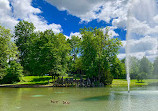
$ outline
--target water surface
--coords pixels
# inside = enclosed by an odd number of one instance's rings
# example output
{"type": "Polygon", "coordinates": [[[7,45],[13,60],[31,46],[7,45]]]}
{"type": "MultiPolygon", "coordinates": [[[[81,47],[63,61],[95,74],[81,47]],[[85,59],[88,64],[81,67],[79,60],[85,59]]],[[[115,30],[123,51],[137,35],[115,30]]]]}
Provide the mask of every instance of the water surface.
{"type": "Polygon", "coordinates": [[[113,88],[107,87],[105,88],[0,88],[0,111],[157,111],[158,107],[158,88],[154,87],[133,87],[129,95],[126,90],[127,90],[127,87],[115,87],[113,88]],[[63,104],[63,101],[68,101],[71,103],[69,104],[63,104]],[[59,102],[57,103],[52,103],[49,101],[54,100],[59,102]]]}

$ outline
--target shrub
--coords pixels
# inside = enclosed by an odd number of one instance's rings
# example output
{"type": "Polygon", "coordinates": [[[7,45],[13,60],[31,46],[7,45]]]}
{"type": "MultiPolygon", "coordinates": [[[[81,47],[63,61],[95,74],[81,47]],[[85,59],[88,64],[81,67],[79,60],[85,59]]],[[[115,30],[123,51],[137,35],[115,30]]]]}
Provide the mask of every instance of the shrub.
{"type": "Polygon", "coordinates": [[[143,72],[142,72],[138,74],[137,77],[136,76],[138,83],[140,79],[142,83],[142,80],[146,78],[147,77],[147,73],[143,72]]]}
{"type": "Polygon", "coordinates": [[[22,76],[23,69],[21,65],[14,60],[15,61],[10,61],[8,64],[8,66],[6,70],[6,74],[1,81],[1,83],[6,84],[11,84],[15,82],[19,82],[20,81],[20,77],[22,76]]]}

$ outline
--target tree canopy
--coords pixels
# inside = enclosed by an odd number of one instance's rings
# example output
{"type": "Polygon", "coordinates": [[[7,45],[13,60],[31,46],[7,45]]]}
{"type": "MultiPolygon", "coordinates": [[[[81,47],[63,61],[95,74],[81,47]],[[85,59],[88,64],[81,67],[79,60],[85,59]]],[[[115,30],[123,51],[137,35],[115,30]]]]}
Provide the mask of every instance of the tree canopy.
{"type": "Polygon", "coordinates": [[[112,82],[112,78],[113,78],[110,72],[110,67],[113,63],[115,58],[118,53],[118,50],[121,45],[121,42],[116,38],[110,38],[110,36],[108,34],[108,28],[106,28],[105,34],[102,29],[84,28],[85,29],[81,29],[82,40],[81,47],[81,56],[84,69],[87,72],[85,72],[88,77],[92,77],[92,76],[97,78],[99,82],[101,82],[105,84],[108,84],[112,82]]]}
{"type": "Polygon", "coordinates": [[[108,34],[109,30],[108,27],[104,30],[100,28],[84,28],[80,30],[81,37],[75,36],[71,36],[73,37],[67,39],[64,34],[60,33],[56,34],[51,30],[46,30],[42,32],[38,31],[35,31],[35,27],[33,24],[26,21],[20,21],[15,27],[14,35],[15,43],[11,42],[10,39],[12,35],[8,32],[10,31],[1,27],[1,39],[0,49],[2,53],[1,58],[1,69],[6,69],[3,67],[7,66],[8,73],[13,75],[12,71],[16,75],[14,67],[19,67],[17,68],[18,76],[16,77],[20,77],[21,73],[23,72],[22,69],[24,69],[24,75],[35,75],[42,76],[46,74],[55,75],[64,75],[67,73],[76,74],[81,76],[85,75],[86,78],[90,78],[97,82],[105,84],[111,84],[113,78],[123,78],[125,74],[125,63],[121,62],[117,57],[118,51],[121,45],[121,41],[117,38],[113,38],[108,34]],[[6,45],[2,48],[3,43],[6,45]],[[12,59],[16,57],[18,59],[12,59]]]}
{"type": "Polygon", "coordinates": [[[20,76],[18,75],[22,75],[22,69],[21,65],[16,61],[18,61],[18,57],[17,54],[18,54],[16,45],[11,40],[12,35],[11,34],[9,29],[5,29],[4,27],[0,26],[0,83],[12,83],[20,80],[19,78],[20,76]],[[17,66],[19,67],[16,67],[17,66]]]}

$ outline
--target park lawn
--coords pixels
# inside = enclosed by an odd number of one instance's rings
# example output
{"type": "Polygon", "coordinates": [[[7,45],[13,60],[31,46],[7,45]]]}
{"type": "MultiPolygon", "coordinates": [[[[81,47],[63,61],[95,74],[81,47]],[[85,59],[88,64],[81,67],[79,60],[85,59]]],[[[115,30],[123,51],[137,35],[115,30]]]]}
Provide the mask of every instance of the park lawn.
{"type": "MultiPolygon", "coordinates": [[[[139,82],[135,79],[134,79],[130,81],[130,86],[144,86],[149,85],[154,83],[158,83],[158,79],[146,79],[141,82],[139,80],[139,82]]],[[[127,80],[125,79],[114,79],[111,86],[127,86],[127,80]]]]}
{"type": "MultiPolygon", "coordinates": [[[[52,84],[50,83],[56,80],[57,80],[57,76],[55,80],[52,80],[52,76],[23,76],[22,78],[21,76],[21,81],[17,83],[14,84],[26,84],[30,85],[28,84],[33,85],[37,85],[37,84],[41,85],[52,84]]],[[[71,78],[73,77],[64,76],[63,79],[67,78],[71,78]]]]}
{"type": "MultiPolygon", "coordinates": [[[[26,76],[22,77],[20,82],[14,84],[23,84],[38,85],[36,84],[44,85],[48,84],[48,79],[50,83],[49,83],[51,86],[52,82],[51,84],[52,80],[52,77],[50,76],[26,76]]],[[[139,82],[135,79],[133,80],[131,80],[130,85],[131,86],[144,86],[154,83],[158,83],[158,79],[146,79],[141,82],[139,82]]],[[[127,80],[125,79],[113,79],[113,81],[111,85],[109,86],[127,86],[127,80]]],[[[65,79],[66,78],[71,78],[73,77],[64,76],[63,78],[65,79]]],[[[56,78],[57,80],[57,77],[56,78]]]]}
{"type": "Polygon", "coordinates": [[[30,85],[28,84],[34,85],[35,84],[39,84],[43,85],[48,84],[48,79],[50,83],[51,81],[52,83],[52,77],[50,76],[23,76],[22,78],[21,76],[21,81],[15,84],[26,84],[30,85]]]}
{"type": "MultiPolygon", "coordinates": [[[[34,85],[35,84],[39,84],[43,85],[48,84],[48,80],[49,80],[50,84],[49,82],[50,85],[52,81],[53,83],[53,81],[57,80],[57,76],[55,80],[52,80],[52,76],[23,76],[22,78],[21,76],[21,81],[15,84],[26,84],[30,85],[28,84],[34,85]]],[[[70,78],[72,78],[72,76],[65,75],[67,76],[63,76],[63,79],[70,78]]],[[[73,79],[80,79],[76,77],[76,78],[73,79]]]]}

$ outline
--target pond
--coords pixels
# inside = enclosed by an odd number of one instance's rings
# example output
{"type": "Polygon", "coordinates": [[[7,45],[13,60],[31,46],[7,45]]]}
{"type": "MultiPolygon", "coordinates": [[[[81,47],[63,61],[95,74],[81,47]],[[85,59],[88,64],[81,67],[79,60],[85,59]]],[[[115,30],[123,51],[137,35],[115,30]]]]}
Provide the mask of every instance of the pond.
{"type": "Polygon", "coordinates": [[[157,111],[158,107],[158,88],[156,87],[134,87],[130,89],[132,90],[129,95],[127,92],[127,87],[116,87],[110,88],[112,87],[98,88],[56,88],[53,87],[49,88],[0,88],[0,111],[157,111]],[[63,104],[63,101],[67,101],[71,103],[69,104],[63,104]],[[57,103],[51,103],[51,100],[58,101],[57,103]]]}

